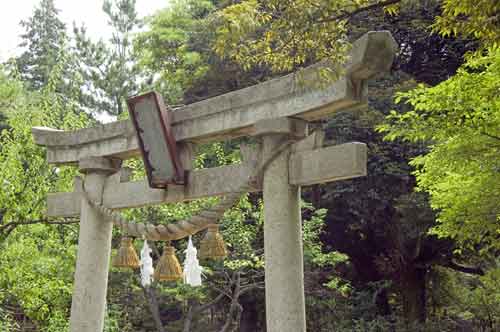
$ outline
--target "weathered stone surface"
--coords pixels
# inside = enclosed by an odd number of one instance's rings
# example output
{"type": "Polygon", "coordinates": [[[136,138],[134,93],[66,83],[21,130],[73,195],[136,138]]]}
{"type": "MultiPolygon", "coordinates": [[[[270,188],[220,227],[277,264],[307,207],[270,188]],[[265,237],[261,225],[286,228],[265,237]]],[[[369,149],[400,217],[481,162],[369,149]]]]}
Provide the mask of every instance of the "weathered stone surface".
{"type": "Polygon", "coordinates": [[[65,193],[47,193],[47,208],[46,215],[50,217],[74,217],[80,215],[81,201],[81,194],[77,192],[69,192],[65,193]]]}
{"type": "Polygon", "coordinates": [[[307,151],[320,148],[323,146],[325,134],[324,131],[320,130],[316,130],[303,139],[299,141],[294,143],[291,148],[292,148],[292,152],[296,153],[298,152],[307,151]]]}
{"type": "MultiPolygon", "coordinates": [[[[190,171],[187,186],[168,186],[167,190],[150,189],[145,181],[121,183],[122,173],[107,177],[119,167],[119,161],[139,154],[137,139],[131,123],[127,120],[66,133],[48,128],[32,128],[36,144],[47,146],[47,160],[54,164],[79,164],[82,172],[86,174],[84,184],[76,179],[74,193],[50,194],[48,200],[48,216],[72,216],[80,214],[79,244],[70,322],[70,332],[94,332],[103,330],[112,225],[97,212],[82,195],[83,186],[92,199],[114,209],[181,201],[236,192],[246,185],[256,169],[258,159],[252,159],[250,149],[243,148],[244,164],[190,171]]],[[[183,150],[179,154],[188,161],[192,158],[192,143],[229,139],[246,135],[263,135],[262,155],[269,157],[291,136],[304,137],[307,126],[304,122],[325,118],[337,111],[358,108],[365,104],[367,92],[366,80],[379,72],[389,70],[395,53],[395,43],[389,32],[370,32],[354,43],[350,59],[345,65],[346,75],[326,88],[320,89],[300,85],[295,73],[247,88],[183,107],[172,112],[174,137],[183,150]]],[[[323,135],[316,134],[301,141],[272,160],[264,171],[262,183],[252,183],[252,190],[263,190],[265,223],[266,299],[267,330],[273,332],[306,331],[300,204],[300,186],[366,175],[366,145],[355,143],[321,149],[313,149],[322,143],[323,135]]],[[[320,64],[304,69],[302,77],[312,77],[320,64]]],[[[166,228],[179,227],[170,223],[166,228]]]]}
{"type": "MultiPolygon", "coordinates": [[[[104,317],[106,302],[107,285],[111,247],[112,223],[103,219],[99,212],[89,205],[85,198],[81,197],[80,202],[81,211],[80,216],[80,225],[74,287],[72,299],[70,322],[70,332],[91,332],[102,331],[104,323],[104,317]]],[[[92,168],[87,169],[84,184],[85,189],[91,199],[100,202],[102,199],[102,195],[109,169],[109,161],[92,159],[92,168]],[[98,169],[99,165],[103,165],[103,169],[98,169]]],[[[81,181],[75,180],[75,187],[81,186],[81,181]]]]}
{"type": "Polygon", "coordinates": [[[79,169],[81,173],[101,172],[109,174],[115,173],[119,170],[122,160],[114,158],[90,157],[86,157],[79,161],[79,169]]]}
{"type": "MultiPolygon", "coordinates": [[[[367,91],[365,81],[380,72],[389,70],[394,58],[396,44],[388,31],[369,32],[354,43],[349,61],[346,65],[346,75],[324,89],[314,89],[305,87],[297,82],[297,76],[293,74],[278,78],[253,86],[179,108],[172,112],[173,132],[177,142],[203,142],[234,138],[255,133],[255,123],[262,120],[284,117],[301,118],[308,121],[328,117],[335,111],[358,108],[365,104],[367,91]]],[[[36,143],[47,146],[47,157],[49,162],[57,164],[74,163],[87,156],[112,156],[124,159],[140,154],[132,125],[128,120],[113,123],[71,132],[56,131],[45,128],[34,128],[33,133],[36,143]]],[[[316,70],[318,65],[304,70],[304,74],[316,70]]]]}
{"type": "Polygon", "coordinates": [[[366,176],[367,152],[367,146],[363,143],[348,143],[314,150],[308,150],[297,153],[291,155],[289,163],[289,180],[290,184],[305,186],[315,184],[342,180],[362,176],[366,176]]]}
{"type": "MultiPolygon", "coordinates": [[[[238,164],[198,170],[194,170],[188,173],[187,186],[180,186],[170,185],[166,190],[149,188],[147,181],[120,182],[114,179],[122,177],[118,173],[114,176],[109,177],[104,187],[103,204],[111,209],[119,209],[184,201],[213,196],[225,195],[237,191],[242,185],[246,184],[257,166],[258,159],[254,155],[261,153],[254,147],[244,147],[246,159],[242,164],[238,164]],[[255,151],[252,155],[248,151],[255,151]]],[[[289,184],[299,186],[316,184],[356,177],[366,175],[366,146],[362,143],[350,143],[312,150],[305,149],[304,144],[311,148],[322,142],[322,135],[319,133],[295,144],[294,150],[298,149],[299,151],[292,153],[289,160],[289,184]]],[[[80,194],[78,189],[71,193],[49,193],[47,200],[48,207],[47,216],[77,216],[80,212],[80,194]]],[[[256,183],[251,186],[252,191],[262,191],[262,183],[256,183]]]]}
{"type": "Polygon", "coordinates": [[[128,120],[124,120],[95,126],[90,128],[85,128],[73,131],[63,131],[46,127],[34,127],[33,130],[34,137],[37,144],[49,147],[52,146],[59,146],[63,145],[67,146],[80,145],[86,143],[101,141],[112,138],[121,137],[127,137],[135,135],[134,129],[132,125],[128,120]]]}
{"type": "MultiPolygon", "coordinates": [[[[281,154],[269,164],[263,175],[264,222],[265,287],[266,307],[266,323],[268,331],[279,332],[305,332],[306,328],[302,240],[302,229],[300,205],[300,187],[296,185],[290,185],[288,179],[289,165],[288,160],[290,151],[281,154]]],[[[263,152],[264,158],[269,158],[287,139],[285,135],[271,135],[263,137],[263,152]]]]}
{"type": "Polygon", "coordinates": [[[295,138],[297,139],[306,137],[308,133],[308,122],[303,120],[286,117],[278,118],[261,120],[257,121],[253,126],[254,127],[253,136],[260,136],[270,134],[277,134],[286,135],[290,138],[295,138]]]}
{"type": "MultiPolygon", "coordinates": [[[[103,200],[103,204],[107,207],[114,209],[118,209],[138,207],[191,200],[204,197],[224,195],[236,191],[244,184],[248,182],[248,180],[256,166],[256,162],[250,162],[243,164],[239,164],[206,169],[196,170],[189,173],[187,186],[181,186],[169,185],[167,190],[150,188],[146,180],[140,181],[117,183],[110,183],[104,187],[103,200]]],[[[63,216],[65,217],[76,216],[80,213],[80,200],[81,194],[77,191],[69,193],[49,193],[47,199],[47,216],[63,216]]]]}
{"type": "Polygon", "coordinates": [[[346,65],[348,71],[353,81],[366,80],[381,72],[389,71],[391,67],[395,55],[398,50],[398,45],[392,36],[389,31],[371,31],[364,35],[354,43],[350,55],[350,59],[346,65]]]}

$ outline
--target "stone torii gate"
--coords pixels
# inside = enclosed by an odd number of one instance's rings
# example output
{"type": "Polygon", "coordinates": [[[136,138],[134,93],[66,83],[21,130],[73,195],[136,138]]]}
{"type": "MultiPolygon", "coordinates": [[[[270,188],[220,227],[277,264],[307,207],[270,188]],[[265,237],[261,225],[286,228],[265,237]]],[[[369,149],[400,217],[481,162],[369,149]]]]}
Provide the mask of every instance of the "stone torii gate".
{"type": "MultiPolygon", "coordinates": [[[[121,161],[139,155],[139,146],[132,123],[127,120],[69,132],[46,128],[32,128],[36,143],[47,148],[48,163],[76,165],[85,176],[83,180],[76,178],[73,192],[48,194],[48,216],[55,217],[80,216],[80,229],[70,323],[71,332],[102,332],[103,326],[111,245],[112,223],[92,207],[82,193],[82,183],[91,199],[110,209],[120,209],[196,199],[204,197],[229,195],[245,185],[260,163],[270,157],[283,142],[289,140],[297,141],[289,149],[270,162],[259,181],[253,183],[250,190],[263,192],[264,205],[265,279],[267,330],[271,332],[301,332],[306,330],[300,205],[300,187],[366,175],[366,146],[362,143],[350,143],[322,148],[322,133],[308,134],[308,122],[323,119],[338,111],[354,110],[367,104],[367,80],[391,67],[397,47],[389,31],[368,32],[353,44],[348,62],[345,66],[345,75],[324,89],[318,89],[300,85],[293,74],[182,107],[171,112],[173,134],[187,175],[186,185],[170,185],[165,189],[151,189],[146,181],[128,182],[120,171],[121,161]],[[192,150],[194,144],[231,139],[244,136],[261,137],[259,147],[242,149],[243,163],[213,168],[196,170],[191,170],[192,150]]],[[[312,74],[316,67],[304,69],[304,75],[312,74]]]]}

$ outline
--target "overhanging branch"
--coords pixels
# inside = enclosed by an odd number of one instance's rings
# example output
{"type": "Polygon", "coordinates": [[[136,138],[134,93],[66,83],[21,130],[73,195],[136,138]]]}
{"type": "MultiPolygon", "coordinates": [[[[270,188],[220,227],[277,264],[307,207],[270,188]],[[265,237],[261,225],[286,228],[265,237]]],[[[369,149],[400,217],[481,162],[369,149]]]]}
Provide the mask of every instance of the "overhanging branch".
{"type": "Polygon", "coordinates": [[[439,265],[455,270],[456,271],[457,271],[465,273],[479,275],[483,276],[485,273],[483,269],[479,267],[476,267],[464,266],[456,263],[451,260],[439,265]]]}
{"type": "Polygon", "coordinates": [[[19,226],[38,224],[55,225],[66,225],[79,223],[79,220],[64,220],[60,221],[56,220],[41,219],[37,220],[32,220],[16,221],[7,223],[1,226],[0,227],[0,233],[4,233],[4,235],[8,236],[13,230],[19,226]]]}
{"type": "Polygon", "coordinates": [[[316,21],[315,23],[324,23],[341,20],[348,19],[354,16],[363,12],[369,11],[374,9],[381,8],[391,5],[396,4],[401,2],[403,0],[386,0],[363,7],[358,8],[353,11],[347,12],[345,12],[339,15],[332,16],[322,19],[316,21]]]}

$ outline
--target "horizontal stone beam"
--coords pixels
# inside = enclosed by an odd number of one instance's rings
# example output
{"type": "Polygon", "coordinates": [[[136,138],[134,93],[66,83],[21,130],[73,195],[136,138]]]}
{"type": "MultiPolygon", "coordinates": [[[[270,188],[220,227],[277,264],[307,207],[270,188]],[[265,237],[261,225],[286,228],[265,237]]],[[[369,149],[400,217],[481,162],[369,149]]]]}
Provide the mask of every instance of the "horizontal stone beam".
{"type": "MultiPolygon", "coordinates": [[[[257,164],[252,162],[191,171],[186,186],[177,186],[169,185],[167,190],[150,188],[146,180],[141,181],[117,183],[110,180],[105,187],[103,197],[104,205],[112,209],[121,209],[185,201],[212,196],[219,196],[238,191],[240,187],[247,183],[257,164]]],[[[293,185],[309,185],[334,181],[366,175],[366,145],[362,143],[348,143],[314,150],[299,151],[291,154],[289,168],[289,182],[293,185]]],[[[80,189],[76,188],[73,193],[52,193],[48,195],[48,206],[47,215],[53,217],[67,217],[79,215],[81,198],[80,189]]],[[[252,191],[261,191],[261,184],[256,184],[252,191]]]]}
{"type": "Polygon", "coordinates": [[[347,179],[357,177],[366,176],[367,172],[366,166],[367,164],[367,148],[365,143],[349,143],[318,149],[304,151],[297,153],[291,155],[289,163],[289,180],[290,184],[304,186],[347,179]]]}
{"type": "MultiPolygon", "coordinates": [[[[349,59],[345,66],[345,75],[325,88],[312,87],[300,82],[300,77],[310,78],[315,76],[320,65],[314,65],[301,71],[302,75],[292,74],[271,80],[243,89],[181,107],[172,111],[173,132],[177,142],[192,142],[196,143],[230,139],[253,134],[255,130],[254,124],[259,121],[284,117],[300,118],[309,121],[326,118],[336,111],[355,109],[366,104],[366,81],[378,73],[389,70],[392,64],[397,46],[390,33],[386,31],[368,32],[353,44],[349,59]]],[[[69,132],[55,130],[48,128],[33,128],[33,133],[36,143],[47,147],[47,158],[50,164],[70,164],[89,156],[128,158],[139,154],[138,144],[132,125],[129,120],[117,122],[69,132]]]]}
{"type": "MultiPolygon", "coordinates": [[[[238,191],[241,186],[247,183],[257,164],[250,162],[242,164],[238,164],[190,171],[186,186],[169,185],[166,190],[150,188],[147,180],[106,184],[103,195],[103,202],[105,206],[114,209],[134,208],[146,206],[187,201],[212,196],[219,196],[238,191]]],[[[49,193],[47,199],[47,216],[67,217],[79,215],[81,195],[79,188],[73,192],[63,193],[49,193]]]]}

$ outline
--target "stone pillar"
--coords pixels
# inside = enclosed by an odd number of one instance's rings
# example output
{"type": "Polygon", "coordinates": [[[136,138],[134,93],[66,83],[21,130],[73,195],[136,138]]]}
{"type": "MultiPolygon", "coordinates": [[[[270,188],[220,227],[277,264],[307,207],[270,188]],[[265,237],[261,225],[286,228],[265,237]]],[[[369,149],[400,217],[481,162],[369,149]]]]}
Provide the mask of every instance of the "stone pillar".
{"type": "MultiPolygon", "coordinates": [[[[82,196],[78,248],[71,309],[70,332],[101,332],[103,329],[106,301],[107,284],[111,249],[112,222],[103,218],[94,208],[90,206],[86,199],[82,196]]],[[[118,170],[119,161],[102,158],[89,158],[79,162],[80,171],[85,174],[84,188],[93,200],[101,202],[106,178],[118,170]]]]}
{"type": "MultiPolygon", "coordinates": [[[[268,332],[306,332],[305,305],[303,267],[303,255],[300,201],[300,187],[289,185],[288,162],[290,153],[289,149],[277,157],[266,169],[263,176],[264,222],[265,283],[266,301],[266,319],[268,332]]],[[[290,138],[290,134],[283,134],[287,125],[283,125],[283,121],[289,121],[287,118],[276,122],[278,131],[270,130],[273,125],[269,121],[265,125],[267,134],[263,135],[263,161],[270,157],[278,147],[290,138]]]]}

